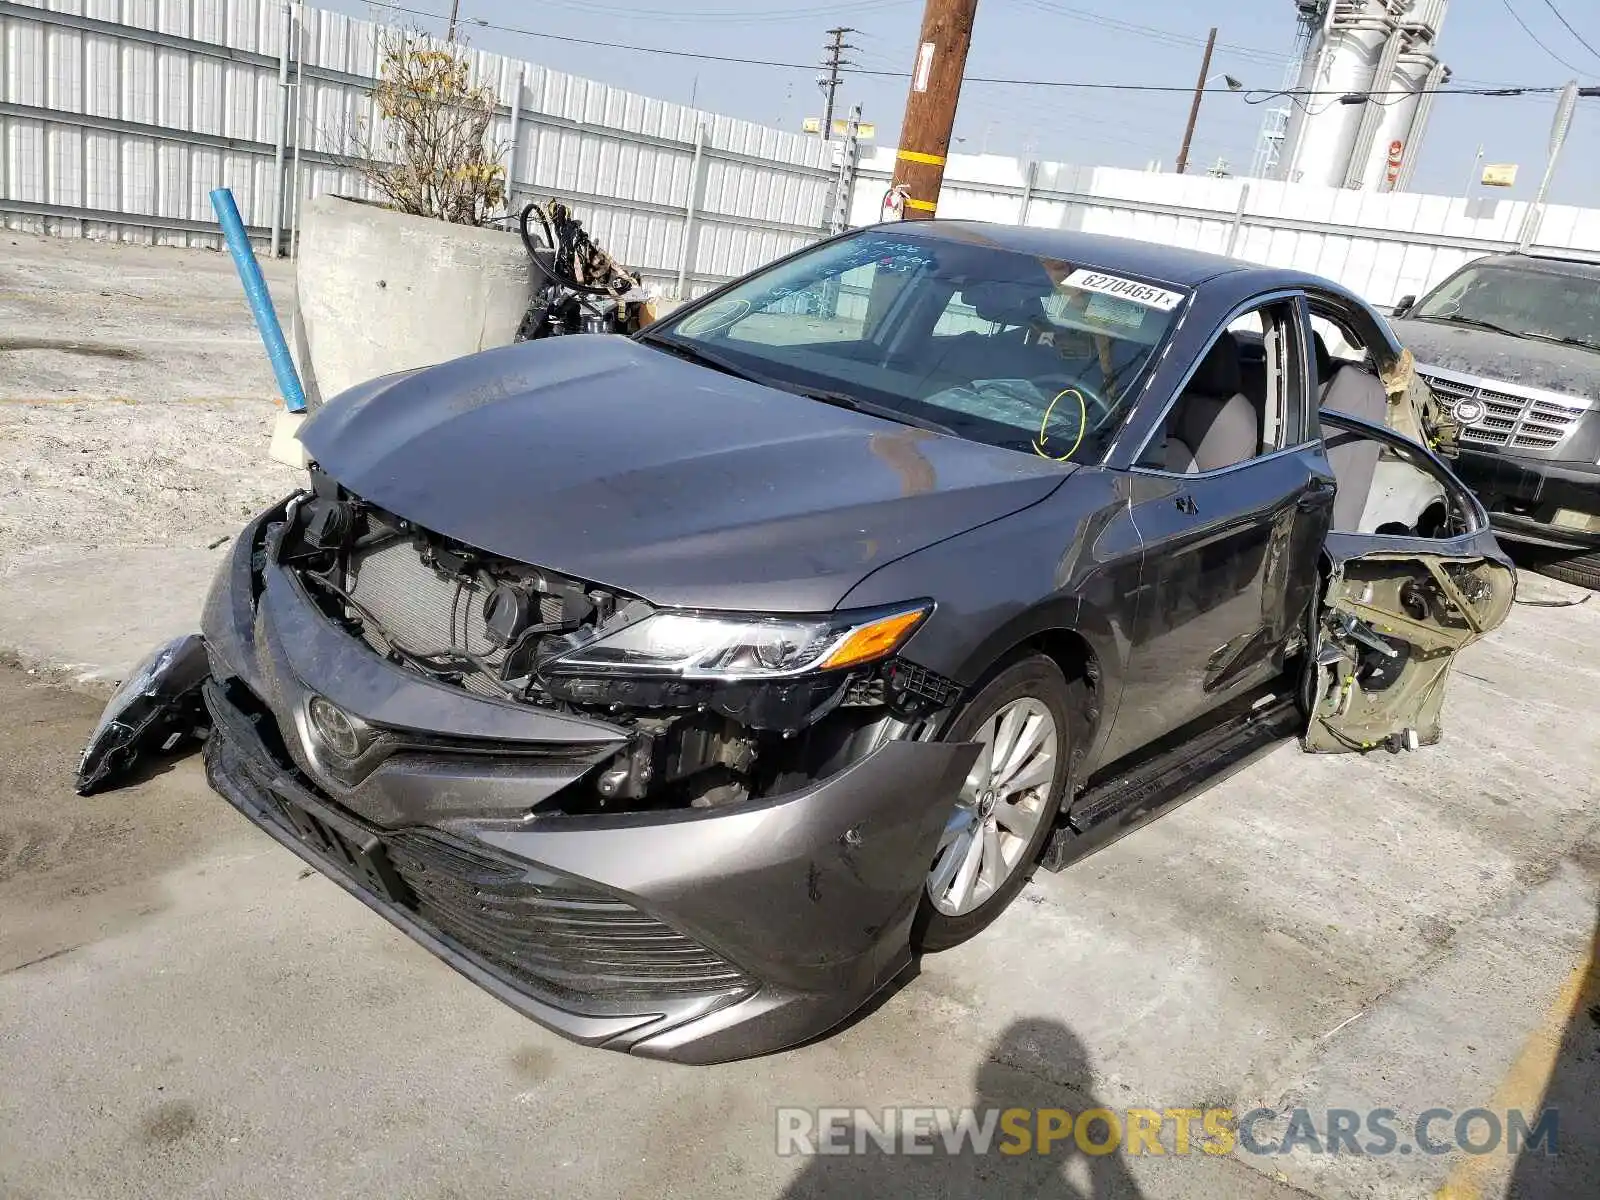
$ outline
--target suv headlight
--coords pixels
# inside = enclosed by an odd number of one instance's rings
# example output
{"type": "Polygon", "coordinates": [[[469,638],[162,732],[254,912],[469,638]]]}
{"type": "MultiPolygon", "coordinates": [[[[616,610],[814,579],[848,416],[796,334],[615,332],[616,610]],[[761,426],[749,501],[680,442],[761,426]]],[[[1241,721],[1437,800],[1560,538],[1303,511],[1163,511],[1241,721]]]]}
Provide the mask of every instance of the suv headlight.
{"type": "Polygon", "coordinates": [[[932,603],[920,602],[906,606],[812,616],[789,617],[661,611],[563,654],[546,664],[545,671],[562,674],[645,674],[704,680],[753,680],[790,677],[863,665],[893,655],[932,611],[932,603]]]}

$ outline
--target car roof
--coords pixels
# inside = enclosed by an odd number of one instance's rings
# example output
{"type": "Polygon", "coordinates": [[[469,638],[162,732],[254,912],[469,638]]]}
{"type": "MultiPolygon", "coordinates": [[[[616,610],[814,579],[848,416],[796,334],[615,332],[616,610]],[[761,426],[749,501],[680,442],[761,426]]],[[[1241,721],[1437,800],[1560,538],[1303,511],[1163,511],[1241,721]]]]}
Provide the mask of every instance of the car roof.
{"type": "Polygon", "coordinates": [[[956,241],[981,241],[1007,250],[1115,271],[1189,288],[1224,274],[1248,272],[1260,275],[1264,284],[1278,283],[1334,287],[1327,281],[1304,273],[1265,267],[1209,253],[1167,246],[1161,243],[1075,231],[962,220],[936,219],[899,227],[914,229],[917,235],[956,241]]]}
{"type": "Polygon", "coordinates": [[[1600,262],[1542,254],[1520,254],[1513,253],[1488,256],[1474,260],[1466,265],[1473,266],[1511,267],[1523,270],[1600,282],[1600,262]]]}

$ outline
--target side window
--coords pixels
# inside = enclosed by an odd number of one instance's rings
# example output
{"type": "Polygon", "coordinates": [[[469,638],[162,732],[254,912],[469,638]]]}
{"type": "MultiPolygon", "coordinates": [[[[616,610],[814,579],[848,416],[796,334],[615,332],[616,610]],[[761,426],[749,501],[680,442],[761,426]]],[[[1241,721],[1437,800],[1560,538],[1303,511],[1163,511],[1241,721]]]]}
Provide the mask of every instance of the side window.
{"type": "Polygon", "coordinates": [[[974,304],[961,292],[954,292],[937,321],[932,332],[934,337],[972,333],[988,336],[998,331],[996,322],[980,317],[974,304]]]}
{"type": "Polygon", "coordinates": [[[1184,473],[1222,470],[1259,456],[1297,445],[1306,438],[1310,364],[1297,300],[1272,301],[1240,315],[1215,337],[1168,415],[1165,426],[1149,443],[1139,464],[1152,469],[1184,473]]]}
{"type": "Polygon", "coordinates": [[[1325,366],[1331,365],[1334,370],[1347,363],[1361,363],[1367,360],[1368,352],[1364,343],[1355,331],[1323,314],[1314,312],[1311,320],[1314,336],[1317,342],[1317,362],[1320,382],[1327,382],[1325,366]]]}
{"type": "Polygon", "coordinates": [[[1331,528],[1339,531],[1430,538],[1441,538],[1471,527],[1471,517],[1432,466],[1413,453],[1395,451],[1376,438],[1341,428],[1330,420],[1323,428],[1328,461],[1337,481],[1331,528]]]}
{"type": "Polygon", "coordinates": [[[1333,298],[1319,297],[1311,305],[1313,336],[1313,355],[1316,375],[1318,408],[1345,412],[1379,424],[1387,423],[1388,400],[1384,385],[1378,374],[1374,340],[1382,335],[1370,327],[1371,317],[1337,303],[1333,298]]]}
{"type": "MultiPolygon", "coordinates": [[[[1358,388],[1366,391],[1381,390],[1367,345],[1346,316],[1331,309],[1316,309],[1311,316],[1317,408],[1328,406],[1330,393],[1335,395],[1335,408],[1348,408],[1351,394],[1358,388]]],[[[1371,417],[1370,405],[1364,405],[1359,415],[1371,417]]]]}

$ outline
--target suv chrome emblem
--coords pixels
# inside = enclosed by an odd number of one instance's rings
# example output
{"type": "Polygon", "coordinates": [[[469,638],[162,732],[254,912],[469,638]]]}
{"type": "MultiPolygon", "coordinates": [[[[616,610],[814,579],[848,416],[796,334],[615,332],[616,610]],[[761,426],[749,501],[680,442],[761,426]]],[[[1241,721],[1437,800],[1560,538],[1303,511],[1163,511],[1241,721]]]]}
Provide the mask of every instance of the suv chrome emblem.
{"type": "Polygon", "coordinates": [[[1452,411],[1455,420],[1460,424],[1466,426],[1476,425],[1486,414],[1486,408],[1483,402],[1475,397],[1464,397],[1456,402],[1452,411]]]}

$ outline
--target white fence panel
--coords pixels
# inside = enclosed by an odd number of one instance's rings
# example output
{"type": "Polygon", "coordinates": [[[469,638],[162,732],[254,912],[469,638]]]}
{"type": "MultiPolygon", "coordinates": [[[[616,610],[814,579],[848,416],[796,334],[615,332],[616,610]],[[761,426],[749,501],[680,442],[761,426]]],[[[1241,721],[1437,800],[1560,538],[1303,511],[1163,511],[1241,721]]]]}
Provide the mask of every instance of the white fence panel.
{"type": "MultiPolygon", "coordinates": [[[[6,227],[131,240],[213,245],[219,241],[207,193],[217,185],[231,186],[252,236],[266,237],[281,202],[285,230],[293,221],[296,197],[330,190],[363,195],[365,188],[347,164],[365,133],[377,136],[370,94],[391,29],[335,13],[294,6],[289,121],[282,125],[279,67],[283,7],[269,0],[0,0],[0,218],[6,227]],[[275,166],[281,130],[285,167],[281,182],[275,166]]],[[[677,105],[492,53],[472,51],[473,78],[493,88],[501,106],[493,134],[504,148],[516,204],[532,196],[566,198],[609,252],[652,277],[699,291],[823,235],[835,188],[831,148],[819,140],[677,105]]]]}
{"type": "MultiPolygon", "coordinates": [[[[265,237],[279,211],[286,231],[301,197],[327,191],[365,193],[348,157],[375,118],[369,93],[393,28],[295,4],[289,122],[282,122],[279,72],[284,12],[279,0],[0,0],[0,220],[5,227],[163,243],[215,245],[218,239],[207,193],[216,186],[231,187],[253,236],[265,237]],[[281,128],[285,171],[274,168],[281,128]]],[[[699,292],[822,237],[833,210],[836,147],[820,140],[647,97],[506,56],[472,51],[474,77],[492,87],[501,103],[493,134],[504,146],[514,206],[531,197],[564,197],[605,248],[655,281],[699,292]]],[[[1276,182],[1173,175],[986,156],[951,156],[940,202],[940,216],[1128,236],[1310,271],[1339,281],[1381,306],[1426,289],[1475,256],[1514,248],[1528,213],[1526,203],[1397,193],[1381,194],[1276,182]]],[[[1543,214],[1536,249],[1600,257],[1600,210],[1553,206],[1543,214]]],[[[848,214],[851,225],[876,223],[895,166],[894,148],[867,150],[855,171],[848,214]]]]}
{"type": "MultiPolygon", "coordinates": [[[[1472,257],[1515,249],[1528,211],[1527,203],[1401,193],[1383,194],[1260,180],[1187,176],[981,156],[952,155],[939,200],[939,216],[1074,230],[1153,241],[1313,272],[1338,281],[1382,307],[1431,288],[1472,257]]],[[[1600,258],[1600,210],[1552,206],[1544,212],[1534,251],[1600,258]]],[[[875,223],[894,168],[895,148],[879,147],[864,157],[858,172],[850,215],[852,224],[875,223]]]]}

